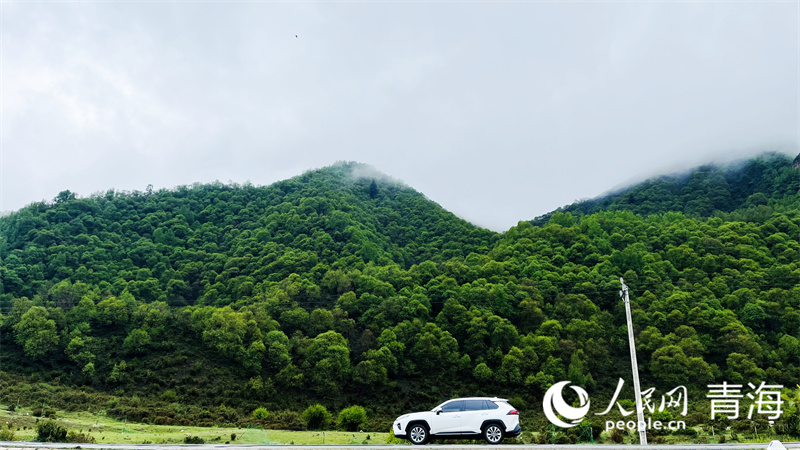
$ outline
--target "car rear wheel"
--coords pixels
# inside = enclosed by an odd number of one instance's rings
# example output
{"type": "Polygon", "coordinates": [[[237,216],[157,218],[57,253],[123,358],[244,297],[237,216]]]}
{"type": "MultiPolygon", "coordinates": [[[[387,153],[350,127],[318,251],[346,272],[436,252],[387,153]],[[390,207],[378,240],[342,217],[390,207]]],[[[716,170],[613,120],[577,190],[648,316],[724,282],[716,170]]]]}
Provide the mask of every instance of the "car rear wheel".
{"type": "Polygon", "coordinates": [[[428,431],[426,427],[420,424],[414,424],[408,429],[407,434],[409,439],[413,444],[418,445],[423,445],[427,443],[429,435],[428,431]]]}
{"type": "Polygon", "coordinates": [[[504,435],[504,431],[499,425],[495,424],[490,424],[484,428],[483,435],[484,438],[488,444],[496,445],[502,442],[504,435]]]}

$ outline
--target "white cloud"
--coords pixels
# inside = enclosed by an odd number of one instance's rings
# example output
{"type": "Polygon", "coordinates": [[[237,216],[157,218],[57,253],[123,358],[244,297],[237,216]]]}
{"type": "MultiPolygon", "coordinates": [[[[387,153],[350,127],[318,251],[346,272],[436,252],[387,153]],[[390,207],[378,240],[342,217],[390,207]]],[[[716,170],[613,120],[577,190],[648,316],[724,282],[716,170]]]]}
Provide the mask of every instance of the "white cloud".
{"type": "Polygon", "coordinates": [[[583,197],[596,195],[628,179],[711,158],[778,148],[798,151],[797,28],[795,5],[787,3],[435,3],[23,3],[3,4],[2,42],[3,146],[0,209],[15,209],[68,188],[85,195],[110,188],[142,189],[148,184],[163,187],[218,180],[266,184],[341,160],[362,161],[400,179],[469,221],[500,230],[583,197]]]}

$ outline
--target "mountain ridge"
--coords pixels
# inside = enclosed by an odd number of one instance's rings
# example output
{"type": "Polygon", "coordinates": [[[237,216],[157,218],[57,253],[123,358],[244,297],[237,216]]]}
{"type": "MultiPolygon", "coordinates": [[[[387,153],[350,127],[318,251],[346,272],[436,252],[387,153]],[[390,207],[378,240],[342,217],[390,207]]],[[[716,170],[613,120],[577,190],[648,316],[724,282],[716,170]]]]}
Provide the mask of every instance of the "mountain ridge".
{"type": "MultiPolygon", "coordinates": [[[[330,263],[342,256],[353,256],[365,263],[383,258],[407,268],[414,263],[460,255],[489,244],[497,234],[472,225],[448,212],[419,192],[384,175],[371,192],[372,178],[351,175],[354,169],[360,174],[379,174],[368,166],[356,163],[341,163],[312,171],[266,186],[210,184],[178,187],[172,190],[123,193],[108,191],[103,195],[80,199],[68,191],[61,192],[52,204],[36,203],[0,220],[0,258],[31,245],[42,247],[74,242],[77,236],[93,248],[104,244],[92,245],[92,235],[103,241],[102,235],[113,228],[123,233],[120,239],[127,250],[121,262],[132,261],[134,266],[156,268],[139,253],[157,251],[159,246],[176,246],[187,252],[201,253],[205,259],[211,254],[224,254],[229,257],[260,254],[265,252],[259,245],[269,243],[280,257],[266,265],[275,269],[275,279],[289,275],[277,260],[301,255],[306,264],[330,263]]],[[[46,269],[54,278],[59,270],[70,275],[81,266],[77,260],[59,268],[46,269]]],[[[97,267],[86,267],[84,272],[100,272],[105,268],[97,267]]],[[[87,282],[100,280],[84,274],[87,282]]],[[[120,261],[111,261],[121,271],[120,261]]]]}
{"type": "Polygon", "coordinates": [[[709,217],[716,213],[729,213],[734,210],[749,206],[746,202],[751,199],[751,204],[767,204],[770,198],[749,198],[757,193],[772,192],[772,200],[780,200],[800,190],[800,177],[790,156],[785,154],[768,152],[755,157],[719,164],[706,164],[684,171],[649,178],[641,182],[603,194],[597,197],[572,203],[531,220],[534,225],[544,224],[555,212],[567,212],[581,214],[589,214],[602,210],[627,210],[644,215],[667,211],[682,211],[689,215],[709,217]]]}

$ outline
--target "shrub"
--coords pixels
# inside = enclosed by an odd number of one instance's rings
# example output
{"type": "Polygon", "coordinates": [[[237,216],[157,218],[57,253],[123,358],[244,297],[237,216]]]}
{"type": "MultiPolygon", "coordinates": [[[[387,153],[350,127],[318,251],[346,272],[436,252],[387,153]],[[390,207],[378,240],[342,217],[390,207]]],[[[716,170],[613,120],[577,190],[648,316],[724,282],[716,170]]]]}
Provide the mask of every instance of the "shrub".
{"type": "Polygon", "coordinates": [[[221,404],[217,410],[219,415],[224,421],[229,422],[235,422],[238,418],[238,413],[234,408],[221,404]]]}
{"type": "Polygon", "coordinates": [[[698,431],[691,427],[684,428],[686,429],[680,428],[671,432],[673,435],[677,435],[686,436],[690,438],[694,438],[698,436],[698,431]]]}
{"type": "Polygon", "coordinates": [[[266,421],[269,417],[270,416],[269,412],[266,408],[262,407],[259,407],[252,412],[252,416],[254,420],[259,421],[266,421]]]}
{"type": "Polygon", "coordinates": [[[325,429],[330,423],[332,416],[323,405],[316,404],[308,407],[302,414],[302,418],[308,429],[317,430],[325,429]]]}
{"type": "Polygon", "coordinates": [[[66,438],[66,442],[75,443],[95,443],[95,439],[91,435],[77,432],[70,430],[67,434],[66,438]]]}
{"type": "Polygon", "coordinates": [[[273,414],[269,424],[270,428],[298,431],[305,429],[305,424],[302,419],[301,414],[295,411],[286,410],[284,411],[276,412],[273,414]]]}
{"type": "Polygon", "coordinates": [[[236,433],[231,433],[230,437],[230,441],[235,441],[236,437],[237,437],[236,433]]]}
{"type": "MultiPolygon", "coordinates": [[[[668,409],[664,411],[657,411],[653,412],[651,417],[655,421],[657,420],[663,423],[666,423],[672,421],[674,417],[668,409]]],[[[647,430],[648,435],[659,436],[663,436],[668,434],[670,432],[666,428],[660,429],[654,429],[647,430]]]]}
{"type": "Polygon", "coordinates": [[[800,405],[794,404],[796,405],[789,405],[784,413],[775,424],[775,430],[781,434],[787,434],[795,438],[800,438],[800,405]]]}
{"type": "Polygon", "coordinates": [[[184,439],[184,443],[187,444],[205,444],[205,440],[202,438],[198,436],[186,436],[184,439]]]}
{"type": "Polygon", "coordinates": [[[551,435],[549,444],[557,444],[561,445],[570,444],[574,444],[576,440],[575,440],[574,436],[567,435],[559,430],[551,435]]]}
{"type": "Polygon", "coordinates": [[[49,419],[55,419],[56,417],[56,411],[52,409],[46,408],[48,409],[37,408],[31,412],[31,415],[35,417],[45,417],[49,419]]]}
{"type": "Polygon", "coordinates": [[[619,444],[623,442],[623,436],[622,432],[618,429],[615,428],[610,431],[609,435],[609,439],[614,443],[619,444]]]}
{"type": "Polygon", "coordinates": [[[13,424],[9,424],[4,427],[0,432],[0,441],[14,441],[16,428],[13,424]]]}
{"type": "Polygon", "coordinates": [[[385,417],[370,415],[364,425],[363,431],[378,431],[391,430],[394,422],[394,416],[389,417],[385,417]]]}
{"type": "Polygon", "coordinates": [[[67,429],[50,420],[48,421],[43,421],[38,423],[36,428],[37,432],[37,436],[36,440],[42,442],[65,442],[67,434],[67,429]]]}
{"type": "Polygon", "coordinates": [[[339,415],[338,422],[339,426],[348,431],[357,431],[362,424],[366,422],[366,412],[364,408],[360,406],[352,406],[341,411],[339,415]]]}
{"type": "Polygon", "coordinates": [[[177,402],[178,398],[177,394],[175,390],[166,390],[162,395],[162,399],[167,402],[177,402]]]}
{"type": "Polygon", "coordinates": [[[581,424],[582,427],[588,427],[591,431],[592,439],[595,440],[599,439],[602,432],[604,431],[604,428],[599,421],[594,423],[584,420],[581,424]]]}
{"type": "Polygon", "coordinates": [[[390,445],[399,444],[403,445],[408,444],[406,440],[395,437],[394,433],[395,432],[391,431],[386,435],[386,444],[392,444],[390,445]]]}

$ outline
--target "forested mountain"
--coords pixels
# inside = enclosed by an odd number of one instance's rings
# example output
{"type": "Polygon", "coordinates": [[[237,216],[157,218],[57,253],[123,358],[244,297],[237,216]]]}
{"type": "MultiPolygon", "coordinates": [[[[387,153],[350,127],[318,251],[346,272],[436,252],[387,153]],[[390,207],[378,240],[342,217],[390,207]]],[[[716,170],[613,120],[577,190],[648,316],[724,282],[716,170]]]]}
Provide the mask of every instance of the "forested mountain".
{"type": "MultiPolygon", "coordinates": [[[[717,214],[749,209],[751,214],[760,214],[762,221],[771,209],[756,207],[779,204],[785,208],[796,209],[797,205],[793,201],[798,191],[798,178],[795,172],[786,169],[792,165],[791,157],[783,154],[765,154],[757,158],[721,165],[705,165],[684,173],[657,177],[619,191],[590,200],[581,201],[557,210],[582,215],[602,211],[629,211],[642,215],[648,215],[669,212],[681,212],[692,217],[710,217],[717,214]]],[[[536,225],[544,225],[553,212],[531,221],[536,225]]]]}
{"type": "MultiPolygon", "coordinates": [[[[686,178],[649,181],[609,200],[553,214],[537,225],[524,221],[501,235],[477,228],[445,211],[418,192],[356,163],[342,163],[265,187],[214,184],[79,198],[65,190],[51,203],[37,203],[0,219],[1,329],[0,404],[12,398],[32,404],[45,398],[54,408],[101,408],[121,417],[163,423],[247,422],[250,412],[261,406],[273,411],[273,426],[303,427],[298,413],[316,402],[335,410],[357,403],[372,409],[372,429],[383,431],[396,413],[427,407],[455,395],[498,395],[510,397],[526,420],[540,421],[541,394],[554,382],[568,379],[587,388],[594,399],[609,398],[619,378],[630,379],[625,314],[618,294],[621,275],[630,287],[642,384],[664,392],[682,383],[694,397],[690,423],[709,422],[708,403],[702,401],[708,382],[764,382],[794,386],[799,376],[800,216],[798,201],[799,173],[788,158],[767,155],[742,164],[739,172],[703,167],[686,178]],[[728,194],[708,198],[714,209],[692,210],[721,185],[725,179],[728,194]]],[[[797,409],[784,414],[796,428],[797,409]]]]}
{"type": "Polygon", "coordinates": [[[342,163],[265,187],[213,184],[156,191],[125,193],[109,191],[103,195],[80,199],[68,191],[61,192],[52,204],[35,203],[0,221],[0,253],[5,300],[9,295],[31,297],[49,284],[67,279],[88,284],[118,292],[127,290],[143,301],[165,301],[174,306],[199,303],[221,306],[251,295],[258,284],[286,279],[289,274],[311,272],[319,264],[345,268],[356,262],[394,263],[404,268],[425,261],[440,262],[476,251],[486,252],[498,235],[463,221],[414,190],[379,173],[367,165],[342,163]],[[378,178],[367,178],[361,174],[372,174],[378,178]]]}

